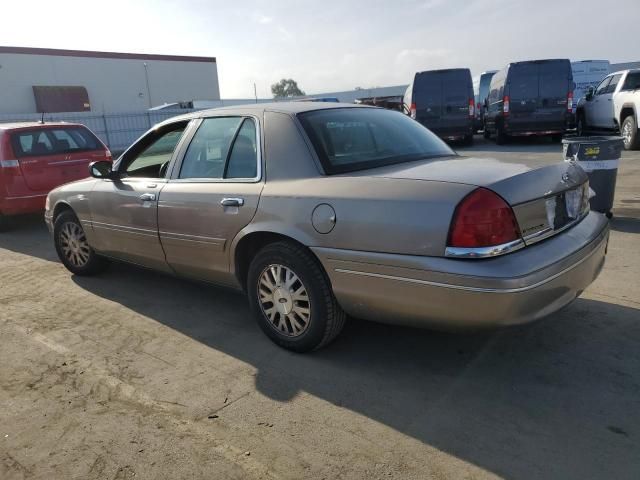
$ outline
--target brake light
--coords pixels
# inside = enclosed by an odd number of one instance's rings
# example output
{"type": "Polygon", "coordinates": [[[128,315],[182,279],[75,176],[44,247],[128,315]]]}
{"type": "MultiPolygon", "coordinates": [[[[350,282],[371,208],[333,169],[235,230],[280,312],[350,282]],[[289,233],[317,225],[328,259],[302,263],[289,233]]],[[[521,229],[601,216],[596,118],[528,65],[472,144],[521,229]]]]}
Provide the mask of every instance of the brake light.
{"type": "Polygon", "coordinates": [[[106,149],[105,152],[105,157],[107,161],[112,161],[113,159],[112,154],[109,149],[106,149]]]}
{"type": "Polygon", "coordinates": [[[504,115],[508,115],[510,111],[510,100],[509,96],[504,96],[503,99],[503,113],[504,115]]]}
{"type": "Polygon", "coordinates": [[[469,117],[474,117],[475,111],[475,102],[473,98],[472,98],[470,99],[469,100],[469,117]]]}
{"type": "Polygon", "coordinates": [[[410,107],[410,115],[412,119],[416,119],[416,104],[414,103],[412,103],[410,107]]]}
{"type": "Polygon", "coordinates": [[[515,241],[520,239],[519,227],[512,209],[501,197],[492,191],[484,188],[478,188],[464,198],[456,208],[450,228],[448,243],[448,247],[460,247],[465,248],[486,247],[500,245],[515,241]]]}
{"type": "Polygon", "coordinates": [[[570,91],[567,96],[567,111],[572,112],[573,110],[573,93],[574,92],[570,91]]]}

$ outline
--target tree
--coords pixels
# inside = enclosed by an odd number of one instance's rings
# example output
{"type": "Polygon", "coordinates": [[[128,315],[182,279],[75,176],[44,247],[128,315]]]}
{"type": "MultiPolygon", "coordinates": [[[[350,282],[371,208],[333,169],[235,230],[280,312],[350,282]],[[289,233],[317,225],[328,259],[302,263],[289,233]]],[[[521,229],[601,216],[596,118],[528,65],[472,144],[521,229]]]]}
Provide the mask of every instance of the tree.
{"type": "Polygon", "coordinates": [[[304,96],[305,92],[301,90],[298,86],[296,81],[292,79],[283,79],[276,83],[271,86],[271,91],[275,98],[287,98],[299,96],[304,96]]]}

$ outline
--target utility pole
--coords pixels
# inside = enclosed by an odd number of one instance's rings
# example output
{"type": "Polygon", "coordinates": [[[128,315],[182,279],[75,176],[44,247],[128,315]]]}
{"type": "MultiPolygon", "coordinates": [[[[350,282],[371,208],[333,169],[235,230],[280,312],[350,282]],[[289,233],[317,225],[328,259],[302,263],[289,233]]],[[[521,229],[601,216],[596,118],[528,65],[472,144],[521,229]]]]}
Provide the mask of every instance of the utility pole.
{"type": "Polygon", "coordinates": [[[152,105],[152,100],[150,90],[149,78],[148,73],[148,66],[147,62],[144,62],[143,64],[145,72],[145,76],[147,91],[148,102],[149,108],[152,108],[153,104],[152,105]]]}
{"type": "Polygon", "coordinates": [[[256,104],[258,103],[257,90],[256,84],[255,82],[253,83],[254,89],[255,102],[256,104]]]}

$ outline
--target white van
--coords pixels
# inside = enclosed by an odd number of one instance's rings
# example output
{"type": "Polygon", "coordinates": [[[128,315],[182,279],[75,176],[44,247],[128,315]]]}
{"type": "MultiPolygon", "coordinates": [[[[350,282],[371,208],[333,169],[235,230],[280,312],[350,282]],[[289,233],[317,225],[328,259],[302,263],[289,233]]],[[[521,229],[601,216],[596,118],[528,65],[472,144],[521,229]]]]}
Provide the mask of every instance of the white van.
{"type": "Polygon", "coordinates": [[[585,60],[571,63],[573,78],[575,85],[573,97],[573,113],[575,114],[578,103],[585,95],[590,86],[596,87],[601,81],[605,77],[610,73],[610,62],[606,60],[585,60]]]}

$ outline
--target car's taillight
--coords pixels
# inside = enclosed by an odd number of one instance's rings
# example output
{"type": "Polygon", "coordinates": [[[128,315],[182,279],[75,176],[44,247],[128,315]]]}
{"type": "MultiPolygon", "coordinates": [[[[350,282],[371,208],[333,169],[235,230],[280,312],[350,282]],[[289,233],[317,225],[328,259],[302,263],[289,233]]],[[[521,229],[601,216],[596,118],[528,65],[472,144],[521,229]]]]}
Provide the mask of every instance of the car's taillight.
{"type": "Polygon", "coordinates": [[[512,208],[498,195],[492,191],[484,188],[478,188],[464,198],[456,208],[450,228],[448,243],[448,247],[469,248],[489,247],[501,245],[516,241],[521,239],[518,225],[512,208]]]}
{"type": "Polygon", "coordinates": [[[473,98],[472,98],[470,99],[469,100],[469,117],[474,117],[475,111],[475,102],[473,98]]]}
{"type": "Polygon", "coordinates": [[[504,96],[503,99],[503,113],[504,115],[508,115],[510,111],[510,100],[509,96],[504,96]]]}
{"type": "Polygon", "coordinates": [[[416,104],[414,103],[412,103],[410,107],[410,115],[412,119],[416,119],[416,104]]]}
{"type": "Polygon", "coordinates": [[[109,149],[106,149],[105,152],[105,157],[107,161],[112,161],[113,159],[112,154],[109,149]]]}
{"type": "Polygon", "coordinates": [[[567,95],[567,111],[572,112],[573,110],[573,93],[571,90],[567,95]]]}

